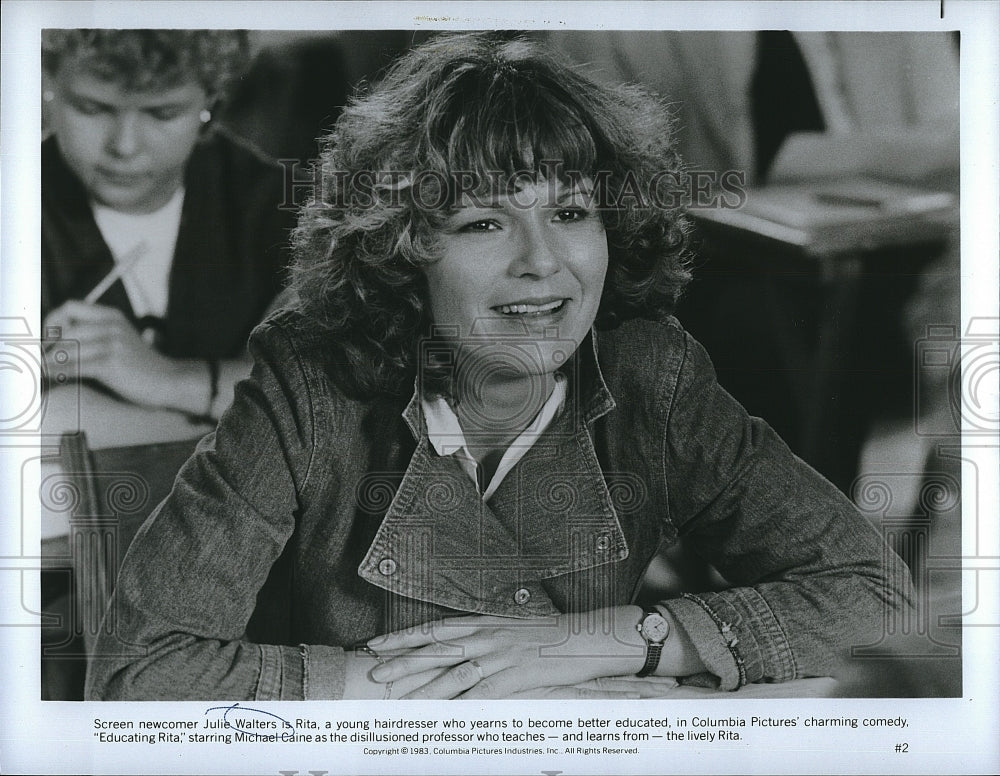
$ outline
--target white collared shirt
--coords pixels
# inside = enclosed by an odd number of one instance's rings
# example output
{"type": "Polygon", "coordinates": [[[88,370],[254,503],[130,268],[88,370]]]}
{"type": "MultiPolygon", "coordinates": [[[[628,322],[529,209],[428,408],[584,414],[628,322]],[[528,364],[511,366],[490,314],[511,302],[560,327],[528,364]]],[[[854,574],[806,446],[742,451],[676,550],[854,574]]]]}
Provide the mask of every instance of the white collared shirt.
{"type": "MultiPolygon", "coordinates": [[[[479,488],[478,463],[470,451],[457,416],[444,397],[428,400],[421,396],[421,403],[426,423],[429,441],[436,453],[441,456],[454,456],[475,485],[479,488]]],[[[551,394],[525,430],[515,439],[504,453],[490,482],[482,493],[483,501],[488,500],[496,491],[506,476],[535,443],[548,427],[562,406],[567,392],[565,375],[555,373],[556,382],[551,394]]]]}

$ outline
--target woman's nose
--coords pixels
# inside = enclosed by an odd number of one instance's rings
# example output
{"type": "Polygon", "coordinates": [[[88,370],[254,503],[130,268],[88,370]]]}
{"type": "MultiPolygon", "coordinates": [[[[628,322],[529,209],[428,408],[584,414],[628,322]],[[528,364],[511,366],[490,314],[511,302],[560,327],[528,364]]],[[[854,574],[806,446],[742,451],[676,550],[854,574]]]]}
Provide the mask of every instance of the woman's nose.
{"type": "Polygon", "coordinates": [[[135,155],[141,147],[141,129],[138,116],[130,112],[125,112],[114,117],[107,139],[107,150],[117,157],[130,157],[135,155]]]}
{"type": "Polygon", "coordinates": [[[562,263],[562,253],[557,236],[546,228],[546,224],[534,222],[525,224],[520,231],[521,237],[511,268],[511,274],[518,277],[531,276],[538,278],[546,278],[558,272],[562,263]]]}

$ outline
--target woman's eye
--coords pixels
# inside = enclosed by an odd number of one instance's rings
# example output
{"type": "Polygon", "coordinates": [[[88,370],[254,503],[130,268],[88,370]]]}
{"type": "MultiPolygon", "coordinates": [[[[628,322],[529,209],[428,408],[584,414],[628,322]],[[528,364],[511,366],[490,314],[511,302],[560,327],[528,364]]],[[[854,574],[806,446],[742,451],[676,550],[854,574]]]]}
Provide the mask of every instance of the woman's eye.
{"type": "Polygon", "coordinates": [[[483,219],[464,224],[459,231],[466,232],[479,233],[493,231],[499,227],[497,223],[490,219],[483,219]]]}
{"type": "Polygon", "coordinates": [[[556,219],[562,222],[574,222],[586,219],[590,215],[588,210],[581,208],[563,208],[556,211],[555,216],[556,219]]]}

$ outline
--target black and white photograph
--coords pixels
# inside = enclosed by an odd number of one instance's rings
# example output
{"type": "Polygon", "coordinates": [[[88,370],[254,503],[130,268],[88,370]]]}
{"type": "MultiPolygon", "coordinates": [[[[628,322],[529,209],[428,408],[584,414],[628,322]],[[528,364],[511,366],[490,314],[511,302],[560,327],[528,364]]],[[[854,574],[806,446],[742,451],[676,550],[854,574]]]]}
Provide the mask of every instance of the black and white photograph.
{"type": "Polygon", "coordinates": [[[12,2],[4,4],[2,309],[3,651],[1,755],[6,773],[993,773],[1000,767],[998,405],[998,115],[1000,16],[991,2],[397,3],[12,2]]]}

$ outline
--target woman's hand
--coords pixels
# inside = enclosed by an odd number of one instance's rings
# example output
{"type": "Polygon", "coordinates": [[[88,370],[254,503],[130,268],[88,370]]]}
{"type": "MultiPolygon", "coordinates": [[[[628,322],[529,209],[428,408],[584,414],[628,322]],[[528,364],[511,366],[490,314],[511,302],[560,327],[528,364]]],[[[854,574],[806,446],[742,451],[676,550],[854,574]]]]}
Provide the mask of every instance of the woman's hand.
{"type": "Polygon", "coordinates": [[[640,607],[626,606],[581,613],[573,613],[544,618],[522,619],[486,616],[472,616],[451,618],[373,639],[369,644],[387,658],[389,653],[406,650],[370,672],[376,682],[397,681],[435,669],[446,669],[439,676],[404,694],[408,698],[594,697],[591,693],[601,693],[600,697],[638,697],[636,688],[595,684],[590,680],[633,674],[644,664],[646,648],[634,625],[643,617],[640,607]]]}
{"type": "MultiPolygon", "coordinates": [[[[362,651],[348,650],[347,654],[345,686],[343,699],[391,699],[429,697],[420,694],[420,689],[443,675],[449,669],[442,667],[408,675],[392,681],[391,687],[388,683],[374,681],[371,677],[371,671],[380,664],[376,659],[362,651]]],[[[615,699],[635,699],[652,696],[645,695],[627,678],[623,681],[602,679],[589,681],[573,686],[541,687],[511,694],[509,698],[524,699],[553,699],[576,700],[615,699]]],[[[669,682],[671,686],[677,685],[673,680],[659,680],[669,682]]]]}
{"type": "Polygon", "coordinates": [[[206,412],[211,390],[209,374],[204,360],[175,360],[162,355],[148,344],[119,309],[72,300],[51,312],[45,321],[45,328],[56,326],[61,329],[60,339],[79,343],[74,363],[48,364],[50,369],[75,371],[80,377],[98,381],[124,399],[136,404],[169,408],[194,413],[206,412]]]}
{"type": "Polygon", "coordinates": [[[345,682],[343,699],[348,700],[371,699],[396,699],[438,677],[444,669],[433,669],[423,672],[416,673],[394,680],[388,694],[386,692],[388,684],[374,681],[370,675],[372,669],[379,665],[376,659],[360,650],[346,649],[345,682]]]}

